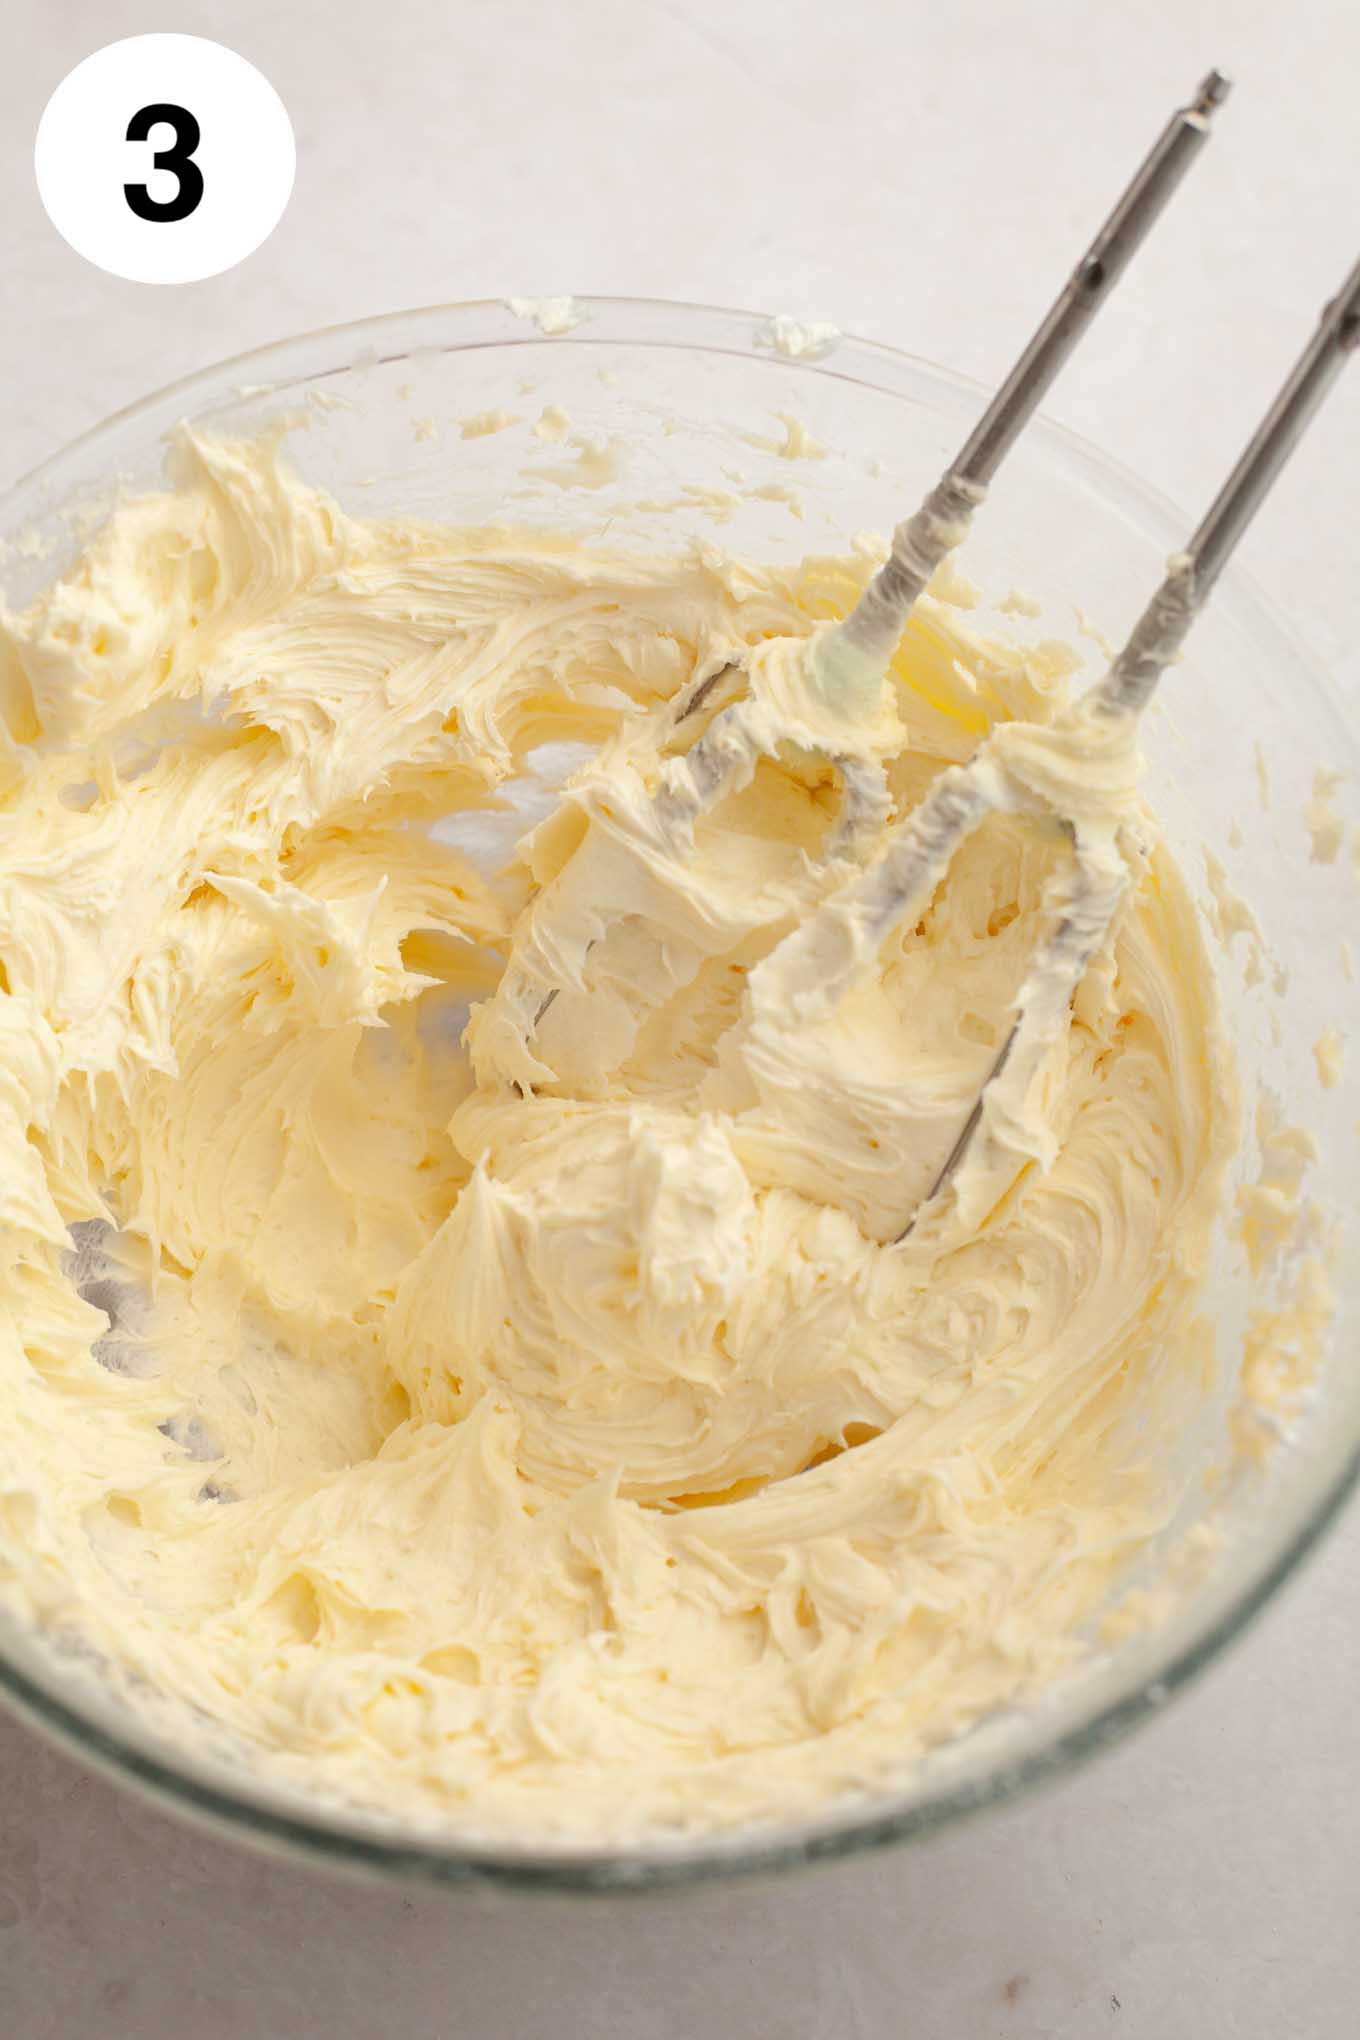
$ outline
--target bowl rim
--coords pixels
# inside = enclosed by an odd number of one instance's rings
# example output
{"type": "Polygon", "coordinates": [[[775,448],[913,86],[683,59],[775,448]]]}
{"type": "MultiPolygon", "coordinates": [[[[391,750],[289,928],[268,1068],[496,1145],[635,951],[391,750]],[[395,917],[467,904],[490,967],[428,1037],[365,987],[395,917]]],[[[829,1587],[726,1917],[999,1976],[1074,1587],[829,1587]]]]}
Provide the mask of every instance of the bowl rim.
{"type": "MultiPolygon", "coordinates": [[[[1210,1665],[1259,1613],[1332,1525],[1360,1479],[1359,1434],[1287,1530],[1267,1541],[1206,1622],[1184,1624],[1187,1633],[1145,1675],[1136,1668],[1105,1702],[996,1768],[913,1795],[897,1791],[877,1804],[847,1801],[795,1825],[601,1847],[534,1847],[410,1833],[399,1838],[357,1813],[243,1781],[227,1784],[192,1755],[172,1762],[168,1747],[132,1721],[113,1727],[63,1692],[60,1672],[27,1669],[12,1660],[0,1636],[0,1698],[17,1715],[96,1768],[198,1822],[333,1868],[417,1878],[443,1885],[482,1883],[507,1889],[580,1895],[644,1891],[800,1867],[917,1839],[1063,1775],[1124,1736],[1210,1665]]],[[[887,343],[840,334],[824,354],[790,355],[769,344],[769,315],[706,303],[633,296],[577,295],[578,324],[549,334],[498,298],[452,301],[314,328],[223,358],[139,398],[84,431],[0,491],[0,526],[53,506],[83,460],[113,436],[177,405],[198,418],[245,400],[236,382],[252,383],[250,394],[281,398],[294,385],[423,355],[516,347],[647,346],[694,354],[727,354],[790,371],[847,380],[905,398],[910,380],[979,408],[990,392],[984,383],[887,343]],[[411,329],[461,324],[480,336],[429,342],[411,329]],[[288,357],[334,343],[336,359],[298,371],[288,357]],[[666,334],[649,330],[658,316],[674,325],[666,334]],[[274,381],[269,369],[294,369],[274,381]]],[[[1114,508],[1139,516],[1173,547],[1192,522],[1168,496],[1085,438],[1040,413],[1026,439],[1094,483],[1114,508]]],[[[1350,726],[1331,675],[1276,602],[1238,565],[1223,576],[1237,601],[1303,665],[1334,718],[1350,726]]]]}

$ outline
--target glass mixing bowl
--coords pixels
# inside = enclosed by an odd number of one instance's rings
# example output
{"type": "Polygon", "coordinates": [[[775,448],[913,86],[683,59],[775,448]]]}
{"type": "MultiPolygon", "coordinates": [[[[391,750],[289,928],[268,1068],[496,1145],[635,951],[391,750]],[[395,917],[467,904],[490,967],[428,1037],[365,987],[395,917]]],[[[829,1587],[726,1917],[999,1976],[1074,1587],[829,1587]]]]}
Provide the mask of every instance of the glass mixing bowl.
{"type": "MultiPolygon", "coordinates": [[[[742,312],[652,302],[583,300],[564,332],[552,309],[471,303],[401,314],[288,341],[208,370],[121,413],[32,474],[0,501],[0,559],[8,601],[20,605],[74,555],[119,488],[146,488],[161,479],[166,435],[181,418],[240,435],[292,418],[292,461],[354,511],[545,524],[656,549],[694,540],[768,559],[842,550],[857,531],[887,533],[958,446],[983,401],[977,386],[885,346],[783,331],[742,312]],[[534,436],[532,423],[552,404],[572,421],[564,444],[534,436]],[[824,449],[802,451],[794,418],[824,449]]],[[[1352,1364],[1360,1259],[1341,1250],[1329,1357],[1304,1410],[1259,1468],[1207,1494],[1198,1476],[1221,1445],[1256,1295],[1226,1226],[1206,1298],[1218,1327],[1221,1387],[1183,1447],[1189,1488],[1175,1536],[1147,1560],[1146,1582],[1161,1584],[1210,1508],[1224,1535],[1216,1557],[1180,1575],[1165,1619],[1101,1650],[1040,1704],[993,1719],[935,1754],[895,1796],[839,1802],[813,1823],[625,1850],[466,1846],[454,1831],[436,1840],[264,1785],[236,1761],[169,1741],[153,1709],[119,1695],[79,1648],[9,1621],[0,1630],[0,1691],[16,1708],[116,1775],[243,1836],[352,1866],[443,1880],[587,1890],[651,1886],[829,1857],[921,1835],[1062,1770],[1126,1732],[1215,1655],[1280,1585],[1343,1502],[1360,1457],[1360,1372],[1352,1364]]],[[[1194,889],[1212,914],[1206,849],[1258,915],[1271,961],[1255,985],[1244,984],[1244,936],[1215,950],[1248,1105],[1264,1083],[1318,1144],[1307,1188],[1322,1212],[1342,1215],[1359,1202],[1360,1057],[1334,1090],[1322,1090],[1311,1047],[1324,1027],[1355,1013],[1345,939],[1356,918],[1350,862],[1313,863],[1303,811],[1319,764],[1360,776],[1360,745],[1311,658],[1272,607],[1240,573],[1229,573],[1147,722],[1148,789],[1194,889]]],[[[961,562],[972,582],[999,598],[1015,587],[1042,603],[1041,618],[997,617],[1005,633],[1084,638],[1094,674],[1099,631],[1121,640],[1192,521],[1088,445],[1041,420],[1007,466],[961,562]]],[[[1250,1111],[1235,1183],[1252,1182],[1259,1167],[1250,1111]]]]}

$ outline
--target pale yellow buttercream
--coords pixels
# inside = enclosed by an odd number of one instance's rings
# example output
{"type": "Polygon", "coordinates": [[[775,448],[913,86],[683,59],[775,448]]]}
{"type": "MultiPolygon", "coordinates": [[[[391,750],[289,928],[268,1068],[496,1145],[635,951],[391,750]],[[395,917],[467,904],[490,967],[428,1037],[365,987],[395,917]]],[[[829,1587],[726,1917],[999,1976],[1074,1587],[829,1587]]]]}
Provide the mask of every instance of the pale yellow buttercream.
{"type": "Polygon", "coordinates": [[[1059,715],[1071,658],[969,637],[954,610],[924,601],[894,661],[890,691],[849,717],[810,681],[809,632],[849,607],[869,570],[864,560],[757,567],[708,551],[647,559],[519,531],[358,522],[289,474],[276,449],[182,436],[170,492],[123,504],[74,569],[0,636],[0,1590],[22,1615],[60,1623],[247,1744],[265,1773],[416,1819],[576,1839],[785,1816],[887,1778],[997,1706],[1039,1691],[1081,1654],[1084,1627],[1175,1505],[1158,1450],[1205,1394],[1205,1335],[1195,1304],[1233,1116],[1208,967],[1190,900],[1139,798],[1133,740],[1059,715]],[[1119,925],[949,1192],[899,1246],[915,1178],[989,1068],[1043,931],[1066,840],[1041,817],[1053,799],[1129,886],[1119,925]],[[1005,803],[964,846],[914,924],[867,946],[847,906],[888,825],[986,738],[1005,803]],[[751,727],[788,738],[687,840],[662,825],[686,756],[671,727],[677,691],[748,653],[751,727]],[[479,869],[464,847],[520,793],[544,745],[583,744],[578,774],[527,837],[479,869]],[[866,838],[840,845],[830,749],[860,761],[878,793],[866,838]],[[812,953],[776,943],[799,923],[820,929],[812,953]]]}

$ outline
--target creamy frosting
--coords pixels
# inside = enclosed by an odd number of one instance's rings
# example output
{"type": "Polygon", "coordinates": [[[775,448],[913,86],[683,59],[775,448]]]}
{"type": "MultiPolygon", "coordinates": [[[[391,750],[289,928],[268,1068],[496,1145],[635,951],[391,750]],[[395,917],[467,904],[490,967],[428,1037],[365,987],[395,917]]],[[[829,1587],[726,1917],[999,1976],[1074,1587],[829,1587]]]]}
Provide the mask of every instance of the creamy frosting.
{"type": "Polygon", "coordinates": [[[991,642],[926,596],[880,688],[839,688],[816,654],[868,577],[863,558],[757,566],[712,551],[644,558],[531,532],[359,521],[287,471],[274,445],[182,435],[166,493],[123,503],[69,574],[0,631],[0,1593],[25,1618],[60,1624],[234,1738],[266,1775],[444,1827],[583,1839],[783,1817],[901,1776],[923,1752],[1062,1673],[1118,1579],[1177,1505],[1156,1449],[1204,1395],[1206,1335],[1195,1304],[1233,1125],[1232,1088],[1195,912],[1139,793],[1131,725],[1064,708],[1068,654],[991,642]],[[926,858],[900,926],[867,911],[900,825],[982,744],[996,799],[946,866],[926,858]],[[1074,865],[1051,809],[1073,823],[1120,913],[1071,1002],[1039,983],[1074,865]],[[961,1174],[902,1244],[893,1241],[1004,1040],[1019,996],[1043,1021],[961,1174]],[[560,795],[530,775],[580,745],[560,795]]]}
{"type": "Polygon", "coordinates": [[[544,297],[512,297],[505,300],[506,306],[516,317],[535,323],[546,337],[556,337],[572,331],[588,318],[588,312],[572,295],[560,295],[544,297]]]}
{"type": "Polygon", "coordinates": [[[834,323],[820,321],[802,322],[787,314],[777,314],[758,325],[755,336],[756,344],[792,360],[814,361],[823,359],[837,348],[843,336],[840,329],[834,323]]]}

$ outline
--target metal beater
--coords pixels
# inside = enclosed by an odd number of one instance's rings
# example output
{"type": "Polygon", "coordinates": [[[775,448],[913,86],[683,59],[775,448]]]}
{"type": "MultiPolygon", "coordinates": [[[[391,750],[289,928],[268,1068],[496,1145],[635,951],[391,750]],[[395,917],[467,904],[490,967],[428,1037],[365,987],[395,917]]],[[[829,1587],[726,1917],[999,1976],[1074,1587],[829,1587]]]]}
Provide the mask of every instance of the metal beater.
{"type": "MultiPolygon", "coordinates": [[[[890,554],[848,617],[819,640],[816,673],[827,696],[852,706],[857,689],[881,687],[884,669],[917,598],[942,560],[961,542],[989,483],[1091,317],[1207,136],[1209,116],[1229,91],[1226,79],[1211,71],[1190,105],[1176,113],[959,455],[914,515],[896,529],[890,554]]],[[[1184,551],[1171,558],[1167,573],[1105,677],[1052,725],[1133,722],[1148,703],[1242,535],[1344,363],[1360,344],[1360,266],[1358,262],[1325,308],[1311,339],[1184,551]]],[[[861,871],[821,901],[752,974],[769,990],[791,980],[814,985],[817,1012],[832,1012],[892,929],[922,917],[946,861],[983,821],[1009,803],[1005,780],[985,741],[968,764],[947,768],[861,871]]],[[[896,1236],[901,1241],[950,1182],[1004,1091],[1021,1098],[1050,1036],[1108,935],[1129,883],[1125,863],[1095,854],[1079,821],[1056,814],[1071,849],[1070,866],[1049,884],[1054,926],[1029,962],[1000,1050],[954,1141],[896,1236]]],[[[740,698],[723,707],[688,752],[667,759],[654,805],[664,836],[682,847],[699,816],[748,776],[769,740],[768,723],[740,698]]],[[[835,850],[880,815],[874,789],[857,783],[855,761],[827,755],[842,770],[846,795],[835,850]]],[[[693,682],[677,707],[676,728],[741,685],[741,666],[730,664],[693,682]]],[[[526,1018],[529,1037],[557,995],[551,991],[526,1018]]]]}
{"type": "MultiPolygon", "coordinates": [[[[890,557],[872,579],[851,614],[817,644],[817,677],[828,699],[852,713],[857,700],[876,697],[886,664],[920,593],[945,556],[961,543],[993,477],[1080,338],[1209,137],[1211,117],[1232,89],[1224,74],[1211,69],[1186,105],[1174,113],[957,457],[913,516],[896,528],[890,557]]],[[[741,699],[745,676],[741,663],[698,674],[680,696],[654,803],[659,831],[677,868],[692,848],[694,824],[727,792],[743,782],[780,733],[748,699],[741,699]]],[[[543,990],[542,972],[529,966],[535,931],[531,924],[521,959],[512,957],[494,999],[499,1017],[524,1050],[516,1081],[529,1082],[534,1034],[559,994],[543,990]]],[[[887,801],[881,775],[829,749],[825,758],[840,774],[843,790],[841,818],[825,848],[824,861],[851,853],[886,819],[887,801]]]]}

